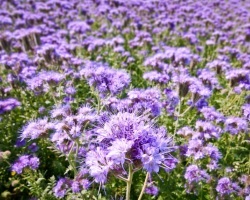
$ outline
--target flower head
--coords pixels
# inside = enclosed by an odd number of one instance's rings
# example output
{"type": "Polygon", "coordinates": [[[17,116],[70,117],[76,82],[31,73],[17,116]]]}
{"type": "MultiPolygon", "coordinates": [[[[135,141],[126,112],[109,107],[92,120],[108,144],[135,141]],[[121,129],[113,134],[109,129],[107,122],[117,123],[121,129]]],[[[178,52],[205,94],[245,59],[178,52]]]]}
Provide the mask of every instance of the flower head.
{"type": "Polygon", "coordinates": [[[26,155],[22,155],[24,156],[20,156],[15,162],[12,166],[11,169],[17,173],[17,174],[21,174],[22,173],[24,168],[30,168],[34,170],[36,170],[39,166],[40,163],[39,158],[35,157],[37,156],[26,155]]]}
{"type": "Polygon", "coordinates": [[[160,167],[164,168],[167,170],[172,169],[176,166],[169,161],[170,152],[174,150],[170,138],[166,137],[166,133],[164,127],[157,128],[152,124],[147,115],[139,115],[134,112],[118,112],[118,113],[110,116],[108,121],[104,122],[104,124],[94,132],[96,139],[93,141],[99,146],[94,150],[90,151],[87,155],[86,159],[86,163],[90,171],[90,175],[95,178],[95,182],[104,183],[107,179],[108,173],[115,173],[121,172],[126,173],[124,170],[128,164],[132,164],[133,168],[142,168],[149,172],[159,172],[160,167]]]}
{"type": "Polygon", "coordinates": [[[233,135],[235,135],[242,131],[243,132],[247,130],[248,124],[247,126],[247,121],[245,119],[237,117],[228,117],[225,122],[225,130],[232,134],[233,135]]]}
{"type": "Polygon", "coordinates": [[[13,98],[8,98],[10,99],[0,100],[0,114],[2,114],[6,112],[10,111],[17,107],[21,105],[21,103],[17,100],[13,98]]]}
{"type": "Polygon", "coordinates": [[[240,188],[239,187],[236,183],[231,182],[231,181],[228,177],[224,177],[220,179],[219,179],[218,183],[216,187],[216,191],[222,196],[237,192],[240,188]]]}
{"type": "Polygon", "coordinates": [[[190,183],[196,183],[200,181],[207,181],[211,178],[210,177],[205,170],[201,170],[197,165],[191,165],[187,167],[186,171],[184,176],[186,180],[190,183]]]}

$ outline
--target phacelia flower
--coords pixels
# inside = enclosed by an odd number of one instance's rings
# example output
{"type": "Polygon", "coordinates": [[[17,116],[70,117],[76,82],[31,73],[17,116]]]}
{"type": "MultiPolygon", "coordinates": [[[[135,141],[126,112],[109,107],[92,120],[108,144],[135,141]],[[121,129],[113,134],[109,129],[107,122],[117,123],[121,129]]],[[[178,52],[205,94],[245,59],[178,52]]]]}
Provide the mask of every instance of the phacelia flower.
{"type": "Polygon", "coordinates": [[[242,106],[242,110],[244,118],[249,122],[250,120],[250,104],[245,104],[242,106]]]}
{"type": "Polygon", "coordinates": [[[225,131],[227,131],[233,135],[235,135],[242,131],[243,132],[247,130],[248,126],[247,121],[245,119],[237,117],[228,117],[225,121],[225,131]]]}
{"type": "Polygon", "coordinates": [[[60,178],[59,180],[53,189],[54,193],[55,196],[59,198],[63,198],[66,194],[68,189],[70,188],[72,183],[71,183],[72,181],[70,179],[66,178],[60,178]]]}
{"type": "Polygon", "coordinates": [[[14,171],[18,174],[21,174],[22,173],[24,168],[32,168],[30,169],[35,170],[39,167],[40,161],[39,163],[39,158],[35,157],[37,156],[26,155],[22,155],[24,156],[20,156],[11,167],[12,171],[14,171]]]}
{"type": "Polygon", "coordinates": [[[8,98],[10,99],[0,100],[0,114],[2,114],[6,112],[10,111],[17,107],[21,105],[21,103],[17,100],[13,98],[8,98]]]}
{"type": "Polygon", "coordinates": [[[109,94],[115,95],[121,92],[124,88],[128,86],[130,82],[130,76],[123,70],[119,70],[113,69],[108,66],[104,65],[100,66],[100,64],[97,65],[95,64],[87,68],[87,67],[83,68],[80,72],[80,74],[86,78],[88,82],[89,85],[92,86],[97,89],[100,94],[103,95],[109,94]]]}
{"type": "Polygon", "coordinates": [[[211,178],[210,177],[205,170],[200,169],[197,165],[191,165],[187,167],[186,171],[184,176],[186,180],[190,183],[196,183],[200,181],[207,181],[211,178]]]}
{"type": "Polygon", "coordinates": [[[216,191],[222,196],[231,194],[239,191],[240,189],[240,188],[237,184],[232,182],[228,177],[224,177],[220,179],[219,179],[218,183],[216,187],[216,191]]]}
{"type": "Polygon", "coordinates": [[[225,117],[213,107],[210,107],[206,106],[208,107],[203,107],[200,111],[203,115],[206,120],[209,121],[214,121],[218,123],[223,122],[225,117]]]}
{"type": "Polygon", "coordinates": [[[90,175],[95,178],[95,181],[101,183],[105,183],[109,173],[117,174],[118,172],[127,174],[124,170],[128,164],[132,164],[134,168],[138,169],[142,168],[149,172],[159,172],[160,167],[164,168],[167,170],[174,168],[176,161],[170,162],[170,152],[174,150],[173,146],[171,144],[171,139],[166,136],[165,129],[155,127],[147,115],[139,115],[134,112],[118,112],[118,113],[110,116],[108,121],[104,122],[103,126],[97,129],[94,134],[96,138],[94,141],[98,146],[95,150],[91,150],[87,155],[86,160],[86,164],[90,171],[90,175]]]}
{"type": "Polygon", "coordinates": [[[23,139],[32,139],[32,140],[36,139],[40,137],[47,137],[49,133],[49,131],[53,129],[53,123],[49,122],[47,118],[43,118],[45,119],[40,119],[33,121],[31,121],[24,127],[20,136],[23,139]]]}

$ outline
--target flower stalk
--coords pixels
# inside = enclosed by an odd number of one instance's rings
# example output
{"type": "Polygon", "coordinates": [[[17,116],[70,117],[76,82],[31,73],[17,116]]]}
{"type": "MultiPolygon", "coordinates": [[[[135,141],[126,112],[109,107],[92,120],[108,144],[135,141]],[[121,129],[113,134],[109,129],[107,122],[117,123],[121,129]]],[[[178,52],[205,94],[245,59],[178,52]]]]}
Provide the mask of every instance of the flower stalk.
{"type": "Polygon", "coordinates": [[[133,165],[129,164],[129,171],[127,183],[126,196],[126,200],[130,200],[130,194],[132,182],[134,172],[133,171],[132,166],[133,165]]]}
{"type": "Polygon", "coordinates": [[[151,173],[147,172],[143,186],[140,194],[138,198],[138,200],[141,200],[147,185],[147,182],[150,174],[151,173]]]}

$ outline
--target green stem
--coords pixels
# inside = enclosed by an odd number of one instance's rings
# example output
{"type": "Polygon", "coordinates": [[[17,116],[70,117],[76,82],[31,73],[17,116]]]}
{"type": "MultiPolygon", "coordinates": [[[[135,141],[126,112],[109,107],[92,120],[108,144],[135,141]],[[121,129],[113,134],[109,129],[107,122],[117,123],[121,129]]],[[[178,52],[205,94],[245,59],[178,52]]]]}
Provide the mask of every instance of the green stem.
{"type": "Polygon", "coordinates": [[[149,176],[150,173],[148,171],[145,178],[144,185],[143,186],[140,194],[138,200],[141,200],[147,185],[147,183],[149,176]]]}
{"type": "Polygon", "coordinates": [[[193,106],[189,106],[184,112],[179,115],[181,117],[185,116],[183,115],[186,114],[192,107],[193,109],[193,106]]]}
{"type": "Polygon", "coordinates": [[[4,159],[3,161],[6,162],[10,167],[11,165],[8,161],[4,159]]]}
{"type": "Polygon", "coordinates": [[[100,112],[100,98],[98,93],[93,90],[93,92],[97,102],[97,111],[99,115],[100,112]]]}
{"type": "Polygon", "coordinates": [[[248,170],[248,174],[250,174],[250,152],[249,154],[249,160],[248,164],[249,166],[248,170]]]}
{"type": "Polygon", "coordinates": [[[134,173],[132,169],[132,165],[130,163],[129,165],[129,171],[127,184],[126,195],[126,200],[130,200],[130,194],[132,182],[133,177],[133,173],[134,173]]]}
{"type": "Polygon", "coordinates": [[[100,100],[101,102],[99,94],[97,93],[93,87],[91,87],[91,91],[94,96],[95,96],[97,103],[97,109],[98,115],[100,113],[101,109],[101,104],[100,100]]]}
{"type": "Polygon", "coordinates": [[[119,175],[115,177],[117,177],[117,178],[123,181],[127,182],[129,181],[125,178],[119,175]]]}
{"type": "Polygon", "coordinates": [[[76,142],[76,147],[75,160],[75,166],[77,166],[77,158],[79,150],[79,141],[78,140],[74,141],[76,142]]]}
{"type": "Polygon", "coordinates": [[[73,153],[73,149],[76,143],[74,142],[72,146],[68,155],[68,161],[73,170],[74,174],[74,177],[76,177],[77,172],[76,167],[76,163],[74,162],[75,160],[73,153]]]}
{"type": "Polygon", "coordinates": [[[201,190],[200,194],[201,200],[203,199],[203,186],[201,182],[201,190]]]}
{"type": "Polygon", "coordinates": [[[79,141],[78,139],[74,139],[69,133],[67,133],[68,135],[74,142],[67,157],[68,159],[68,161],[74,172],[74,177],[76,177],[77,173],[77,168],[76,170],[77,163],[77,159],[79,148],[79,141]],[[75,152],[73,150],[75,146],[76,144],[76,148],[75,152]],[[73,153],[75,153],[75,154],[74,156],[73,153]]]}
{"type": "Polygon", "coordinates": [[[174,133],[174,138],[176,134],[176,133],[179,123],[179,117],[181,110],[182,98],[180,98],[180,101],[178,107],[177,119],[175,124],[174,133]]]}

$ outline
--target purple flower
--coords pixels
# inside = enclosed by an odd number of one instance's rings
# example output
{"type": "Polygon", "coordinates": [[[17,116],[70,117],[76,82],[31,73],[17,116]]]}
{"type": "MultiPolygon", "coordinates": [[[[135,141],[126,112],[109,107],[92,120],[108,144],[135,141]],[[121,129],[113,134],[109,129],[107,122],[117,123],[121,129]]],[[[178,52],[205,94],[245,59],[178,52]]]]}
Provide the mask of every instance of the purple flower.
{"type": "Polygon", "coordinates": [[[174,157],[170,155],[165,159],[164,164],[166,166],[165,171],[168,172],[169,172],[176,168],[177,164],[179,163],[178,159],[177,159],[174,157]]]}
{"type": "Polygon", "coordinates": [[[78,193],[82,190],[86,190],[89,186],[89,181],[87,179],[83,178],[83,176],[79,173],[75,179],[74,181],[73,179],[71,186],[72,192],[77,193],[78,193]]]}
{"type": "Polygon", "coordinates": [[[193,80],[191,76],[185,71],[180,71],[182,72],[173,74],[172,81],[176,84],[178,89],[178,93],[179,97],[184,97],[188,94],[189,90],[189,86],[192,84],[192,80],[193,80]]]}
{"type": "Polygon", "coordinates": [[[161,101],[160,102],[161,95],[160,90],[159,90],[155,88],[147,88],[149,89],[141,90],[137,89],[129,91],[128,94],[128,99],[132,102],[130,103],[134,109],[142,112],[147,111],[147,110],[151,112],[154,117],[157,116],[159,116],[161,112],[161,106],[162,108],[161,101]]]}
{"type": "Polygon", "coordinates": [[[187,138],[191,137],[195,134],[194,130],[189,127],[183,127],[177,131],[177,134],[182,136],[183,137],[187,138]]]}
{"type": "Polygon", "coordinates": [[[203,98],[207,98],[211,95],[211,91],[203,85],[203,83],[198,79],[193,79],[192,82],[189,87],[190,92],[192,95],[192,102],[195,103],[200,99],[203,98]]]}
{"type": "Polygon", "coordinates": [[[219,138],[221,133],[221,129],[220,128],[213,125],[212,123],[198,120],[197,122],[196,120],[196,125],[195,127],[198,132],[197,132],[193,135],[193,139],[197,138],[202,139],[208,140],[212,138],[216,138],[217,139],[219,138]]]}
{"type": "Polygon", "coordinates": [[[95,181],[101,183],[105,183],[107,179],[108,173],[117,173],[121,171],[125,174],[124,169],[129,163],[134,163],[134,167],[139,168],[143,168],[149,172],[158,172],[161,166],[167,170],[174,168],[176,161],[171,162],[169,153],[175,149],[171,145],[171,140],[166,135],[165,129],[162,127],[158,128],[154,127],[147,115],[138,115],[134,112],[118,112],[117,114],[111,115],[107,121],[105,121],[103,125],[94,132],[95,139],[94,142],[100,146],[88,153],[87,152],[86,163],[90,171],[90,175],[95,178],[95,181]]]}
{"type": "Polygon", "coordinates": [[[197,183],[201,181],[207,181],[211,178],[210,177],[205,170],[201,170],[197,165],[191,165],[187,167],[186,171],[184,176],[186,180],[190,183],[197,183]]]}
{"type": "Polygon", "coordinates": [[[40,163],[39,164],[39,159],[36,157],[31,157],[29,160],[29,167],[34,170],[37,169],[40,163]]]}
{"type": "Polygon", "coordinates": [[[198,77],[202,82],[204,85],[211,89],[219,89],[220,87],[218,80],[217,80],[215,72],[213,72],[208,69],[203,69],[199,71],[198,72],[198,77]]]}
{"type": "Polygon", "coordinates": [[[86,31],[90,31],[90,26],[86,23],[83,21],[72,21],[74,22],[70,22],[68,25],[68,29],[70,30],[70,34],[76,34],[74,33],[82,34],[88,32],[86,31]]]}
{"type": "Polygon", "coordinates": [[[232,134],[233,135],[235,135],[239,133],[240,132],[245,132],[247,130],[248,126],[247,121],[245,119],[237,117],[228,117],[225,121],[225,131],[226,131],[232,134]]]}
{"type": "Polygon", "coordinates": [[[32,144],[28,146],[28,148],[31,152],[35,152],[38,151],[39,148],[36,143],[32,143],[32,144]]]}
{"type": "Polygon", "coordinates": [[[222,196],[226,195],[230,195],[231,194],[239,191],[240,190],[239,186],[235,183],[231,182],[231,180],[227,177],[222,177],[224,178],[219,179],[218,183],[216,187],[216,191],[222,196]]]}
{"type": "Polygon", "coordinates": [[[70,150],[74,142],[72,139],[81,138],[82,134],[86,128],[87,128],[98,119],[98,118],[94,111],[95,110],[90,107],[91,106],[85,105],[79,108],[77,112],[73,112],[71,109],[70,105],[66,104],[67,105],[59,105],[54,108],[51,113],[51,117],[54,118],[53,125],[53,135],[52,133],[50,139],[61,152],[65,153],[69,153],[70,150]]]}
{"type": "Polygon", "coordinates": [[[204,144],[203,146],[203,141],[198,139],[193,139],[189,141],[186,154],[184,154],[188,157],[193,156],[195,160],[197,160],[203,158],[205,156],[203,150],[204,144]]]}
{"type": "Polygon", "coordinates": [[[17,174],[21,174],[24,168],[28,166],[29,161],[29,157],[28,155],[24,155],[20,157],[19,157],[17,161],[13,164],[11,168],[13,168],[11,169],[17,173],[17,174]]]}
{"type": "Polygon", "coordinates": [[[175,109],[179,102],[179,100],[178,93],[175,91],[167,88],[164,92],[165,92],[165,95],[167,99],[166,100],[163,105],[165,108],[167,112],[167,115],[172,116],[174,113],[175,109]]]}
{"type": "Polygon", "coordinates": [[[131,149],[133,142],[122,138],[123,139],[119,139],[115,140],[112,142],[110,147],[108,147],[109,153],[107,154],[107,158],[110,158],[114,163],[119,165],[119,164],[123,165],[125,161],[126,157],[126,153],[131,149]]]}
{"type": "Polygon", "coordinates": [[[80,191],[80,185],[78,181],[73,181],[71,187],[72,191],[75,193],[81,192],[80,191]]]}
{"type": "Polygon", "coordinates": [[[200,111],[203,115],[206,120],[213,121],[217,122],[217,123],[225,121],[224,120],[224,116],[220,113],[213,107],[203,107],[200,111]]]}
{"type": "Polygon", "coordinates": [[[38,73],[36,76],[30,79],[27,79],[26,82],[28,86],[29,89],[37,93],[46,92],[48,92],[50,87],[54,85],[56,85],[60,82],[65,78],[64,75],[57,72],[51,71],[45,71],[38,73]]]}
{"type": "Polygon", "coordinates": [[[98,147],[97,146],[96,150],[89,151],[87,154],[86,159],[86,164],[89,168],[89,170],[90,176],[94,177],[95,182],[104,184],[107,180],[107,176],[110,169],[111,167],[112,169],[112,164],[113,164],[111,160],[106,158],[107,153],[105,150],[98,147]]]}
{"type": "Polygon", "coordinates": [[[159,192],[159,190],[156,186],[151,184],[151,185],[146,187],[145,192],[146,193],[153,196],[157,196],[159,192]]]}
{"type": "Polygon", "coordinates": [[[222,158],[222,155],[219,151],[217,147],[211,144],[209,144],[205,147],[204,148],[204,153],[205,155],[210,157],[212,160],[217,161],[222,158]]]}
{"type": "Polygon", "coordinates": [[[245,69],[233,69],[229,71],[227,71],[225,75],[227,80],[230,80],[230,83],[232,87],[239,86],[241,88],[246,88],[244,89],[249,90],[250,86],[250,79],[249,70],[245,69]]]}
{"type": "Polygon", "coordinates": [[[72,86],[70,86],[65,89],[65,93],[68,95],[74,95],[76,92],[75,88],[72,86]]]}
{"type": "Polygon", "coordinates": [[[230,64],[228,62],[221,60],[217,59],[207,64],[207,67],[213,69],[218,73],[216,74],[221,74],[219,73],[224,72],[228,69],[231,68],[230,64]]]}
{"type": "Polygon", "coordinates": [[[66,104],[64,105],[60,104],[62,105],[58,105],[53,108],[51,112],[51,116],[52,118],[56,118],[65,117],[71,115],[71,110],[70,105],[66,104]]]}
{"type": "Polygon", "coordinates": [[[101,95],[106,95],[109,93],[113,95],[115,95],[121,92],[124,88],[128,86],[130,82],[130,76],[123,70],[116,70],[104,65],[99,64],[101,63],[95,63],[97,64],[93,64],[89,67],[86,67],[81,70],[80,73],[83,76],[87,79],[89,85],[94,87],[99,91],[101,95]]]}
{"type": "Polygon", "coordinates": [[[188,65],[192,62],[196,62],[195,63],[199,62],[200,59],[198,55],[194,55],[188,48],[184,47],[180,47],[175,50],[174,57],[174,61],[179,64],[184,65],[188,65]]]}
{"type": "Polygon", "coordinates": [[[161,164],[163,160],[165,160],[163,155],[162,155],[157,152],[156,153],[154,148],[152,149],[150,149],[148,153],[147,151],[147,154],[143,154],[141,157],[142,163],[143,163],[143,167],[149,172],[154,172],[158,173],[160,168],[160,164],[161,164]]]}
{"type": "Polygon", "coordinates": [[[39,119],[35,121],[31,121],[24,127],[20,136],[23,139],[27,139],[29,138],[33,140],[38,138],[41,137],[47,137],[49,133],[49,131],[53,129],[53,123],[49,122],[47,118],[43,118],[45,119],[39,119]]]}
{"type": "Polygon", "coordinates": [[[28,167],[34,170],[36,170],[39,166],[40,163],[38,158],[34,156],[28,155],[22,155],[24,156],[20,156],[11,167],[12,171],[14,171],[18,174],[21,174],[22,173],[24,168],[28,167]]]}
{"type": "Polygon", "coordinates": [[[244,104],[242,107],[243,114],[244,118],[248,121],[250,121],[250,104],[244,104]]]}
{"type": "Polygon", "coordinates": [[[219,168],[218,163],[216,160],[212,160],[206,165],[209,170],[211,171],[215,170],[219,168]]]}
{"type": "Polygon", "coordinates": [[[156,71],[152,71],[144,73],[143,78],[150,81],[162,84],[164,84],[168,83],[170,78],[169,77],[167,74],[160,73],[156,71]]]}
{"type": "Polygon", "coordinates": [[[245,196],[249,195],[250,198],[250,187],[249,180],[249,176],[245,174],[244,174],[238,179],[239,181],[244,187],[239,193],[245,196]]]}
{"type": "Polygon", "coordinates": [[[47,109],[43,106],[41,106],[40,108],[39,106],[38,112],[39,114],[43,114],[46,110],[47,109]]]}
{"type": "Polygon", "coordinates": [[[68,189],[69,189],[71,185],[71,181],[67,178],[60,178],[59,180],[53,189],[55,196],[59,198],[63,198],[66,194],[68,189]]]}
{"type": "Polygon", "coordinates": [[[8,98],[10,99],[0,100],[0,114],[2,114],[6,112],[10,111],[17,107],[21,105],[21,103],[17,100],[13,98],[8,98]]]}

